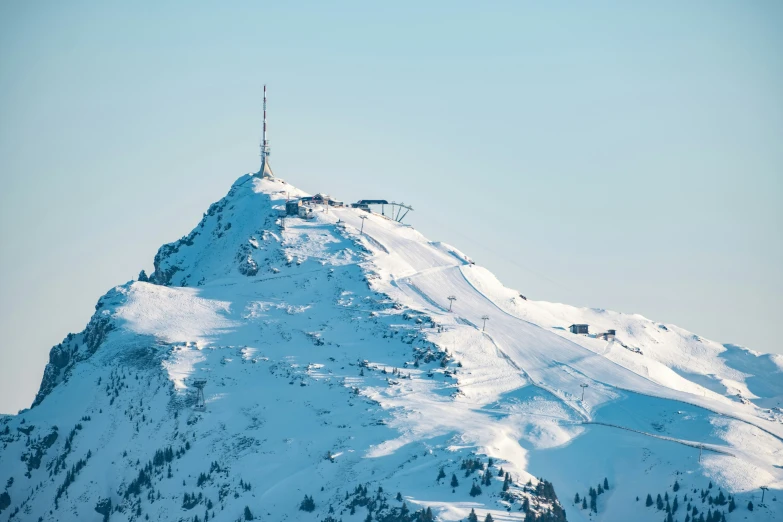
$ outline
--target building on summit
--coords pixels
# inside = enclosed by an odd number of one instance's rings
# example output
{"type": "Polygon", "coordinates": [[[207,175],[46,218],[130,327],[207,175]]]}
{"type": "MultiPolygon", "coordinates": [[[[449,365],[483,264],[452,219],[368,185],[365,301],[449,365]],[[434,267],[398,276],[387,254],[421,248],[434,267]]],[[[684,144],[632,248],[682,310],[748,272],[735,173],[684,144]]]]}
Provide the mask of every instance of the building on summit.
{"type": "Polygon", "coordinates": [[[573,324],[569,326],[569,328],[570,332],[574,334],[582,334],[586,335],[589,334],[589,326],[586,324],[573,324]]]}

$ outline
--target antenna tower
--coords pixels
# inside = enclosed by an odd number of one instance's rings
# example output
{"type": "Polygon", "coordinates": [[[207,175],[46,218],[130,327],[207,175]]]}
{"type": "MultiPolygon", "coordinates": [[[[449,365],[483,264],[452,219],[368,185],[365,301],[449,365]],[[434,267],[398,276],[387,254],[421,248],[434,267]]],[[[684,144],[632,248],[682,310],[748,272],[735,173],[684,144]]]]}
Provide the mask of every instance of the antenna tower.
{"type": "Polygon", "coordinates": [[[270,151],[269,142],[267,138],[267,98],[266,85],[263,86],[263,116],[262,139],[260,146],[261,165],[257,176],[264,178],[274,178],[269,162],[270,151]]]}

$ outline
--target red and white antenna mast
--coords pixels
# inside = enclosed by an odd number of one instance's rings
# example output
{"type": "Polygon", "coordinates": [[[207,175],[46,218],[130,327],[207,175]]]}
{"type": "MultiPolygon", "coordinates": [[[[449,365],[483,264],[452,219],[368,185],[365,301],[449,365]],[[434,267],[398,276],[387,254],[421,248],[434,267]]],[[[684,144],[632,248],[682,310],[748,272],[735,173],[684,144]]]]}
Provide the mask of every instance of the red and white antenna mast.
{"type": "Polygon", "coordinates": [[[269,164],[270,149],[267,137],[267,100],[266,85],[263,86],[263,121],[262,140],[260,148],[261,156],[261,166],[258,175],[261,177],[266,177],[273,178],[272,170],[269,164]]]}
{"type": "Polygon", "coordinates": [[[263,134],[261,148],[261,153],[263,159],[269,155],[269,146],[267,138],[267,99],[266,84],[263,87],[263,134]]]}

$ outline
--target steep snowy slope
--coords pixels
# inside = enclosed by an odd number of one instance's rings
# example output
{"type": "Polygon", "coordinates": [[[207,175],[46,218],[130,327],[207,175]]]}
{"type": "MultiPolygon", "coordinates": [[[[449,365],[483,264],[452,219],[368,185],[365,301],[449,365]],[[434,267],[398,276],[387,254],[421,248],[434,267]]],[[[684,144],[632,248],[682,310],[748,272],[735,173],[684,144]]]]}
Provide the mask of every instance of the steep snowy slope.
{"type": "Polygon", "coordinates": [[[783,359],[711,342],[673,326],[656,324],[642,317],[525,300],[453,247],[429,241],[410,227],[354,209],[317,208],[313,220],[279,216],[285,198],[304,194],[286,183],[243,176],[187,237],[159,249],[149,281],[130,282],[112,289],[99,302],[87,328],[54,347],[34,407],[0,422],[0,520],[375,520],[463,520],[474,510],[481,521],[489,514],[496,520],[662,520],[699,520],[715,512],[729,520],[783,520],[783,476],[783,359]],[[615,340],[573,335],[565,329],[572,323],[588,323],[594,331],[618,330],[615,340]],[[195,378],[206,379],[204,412],[196,408],[195,378]],[[661,506],[646,506],[647,493],[661,496],[661,506]],[[759,504],[761,486],[769,486],[763,506],[759,504]],[[362,236],[360,216],[367,216],[362,236]]]}

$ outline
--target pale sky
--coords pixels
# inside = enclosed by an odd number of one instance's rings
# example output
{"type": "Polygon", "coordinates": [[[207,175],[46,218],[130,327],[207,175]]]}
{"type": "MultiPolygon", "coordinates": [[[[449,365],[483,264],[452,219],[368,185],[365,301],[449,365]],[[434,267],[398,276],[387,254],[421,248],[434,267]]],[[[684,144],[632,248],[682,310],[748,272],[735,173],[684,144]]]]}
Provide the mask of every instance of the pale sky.
{"type": "Polygon", "coordinates": [[[339,199],[382,198],[410,203],[416,209],[405,219],[431,239],[450,242],[530,298],[623,311],[682,326],[705,337],[766,352],[783,352],[777,328],[783,311],[783,2],[765,1],[475,3],[471,2],[293,3],[269,8],[258,2],[44,2],[0,2],[0,329],[0,412],[14,412],[31,404],[52,345],[86,325],[101,294],[151,268],[156,248],[191,231],[211,202],[223,197],[236,177],[257,169],[262,85],[268,83],[272,163],[278,175],[308,192],[328,192],[339,199]]]}

